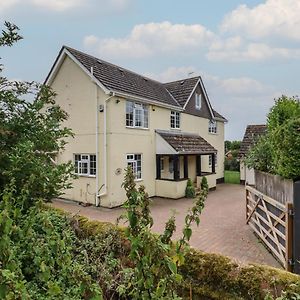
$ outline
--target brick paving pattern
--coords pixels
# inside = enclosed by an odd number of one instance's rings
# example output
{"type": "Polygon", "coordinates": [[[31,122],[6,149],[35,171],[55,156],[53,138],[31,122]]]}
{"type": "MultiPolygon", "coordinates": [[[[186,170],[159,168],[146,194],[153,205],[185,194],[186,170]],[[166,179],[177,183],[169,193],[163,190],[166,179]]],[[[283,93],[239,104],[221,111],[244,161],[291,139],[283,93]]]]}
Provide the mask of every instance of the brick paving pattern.
{"type": "MultiPolygon", "coordinates": [[[[217,253],[231,257],[234,260],[241,263],[260,263],[280,268],[281,266],[275,259],[257,239],[249,226],[245,224],[245,191],[243,186],[230,184],[219,184],[216,191],[211,191],[206,201],[205,208],[201,216],[200,227],[193,226],[193,234],[190,242],[191,246],[207,252],[217,253]]],[[[172,211],[176,210],[176,222],[177,230],[174,236],[175,239],[181,236],[181,232],[184,222],[184,217],[187,211],[192,205],[192,199],[181,199],[177,200],[165,199],[154,197],[151,210],[154,220],[153,232],[162,232],[168,217],[172,215],[172,211]]],[[[92,207],[83,207],[74,202],[57,199],[52,202],[54,207],[61,208],[74,214],[80,214],[94,220],[113,222],[124,212],[122,208],[109,209],[92,207]]]]}

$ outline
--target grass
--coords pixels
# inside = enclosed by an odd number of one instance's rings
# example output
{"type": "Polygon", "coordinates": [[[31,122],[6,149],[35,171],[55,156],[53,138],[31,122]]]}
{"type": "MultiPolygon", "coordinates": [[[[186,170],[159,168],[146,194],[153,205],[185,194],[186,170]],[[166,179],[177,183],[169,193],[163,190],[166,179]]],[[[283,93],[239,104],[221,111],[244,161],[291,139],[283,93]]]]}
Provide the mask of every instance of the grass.
{"type": "Polygon", "coordinates": [[[225,182],[225,183],[238,184],[240,183],[240,172],[238,171],[231,171],[225,170],[224,178],[225,182]]]}

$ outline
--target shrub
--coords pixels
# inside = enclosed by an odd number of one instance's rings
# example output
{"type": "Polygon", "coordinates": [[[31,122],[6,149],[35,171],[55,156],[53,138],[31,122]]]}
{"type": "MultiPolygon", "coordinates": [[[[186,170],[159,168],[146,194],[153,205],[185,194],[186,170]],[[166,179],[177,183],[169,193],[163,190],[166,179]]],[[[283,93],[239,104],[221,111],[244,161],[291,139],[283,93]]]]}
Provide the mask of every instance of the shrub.
{"type": "Polygon", "coordinates": [[[187,184],[185,191],[185,197],[188,198],[194,198],[195,196],[195,189],[193,184],[191,180],[192,179],[188,179],[187,184]]]}
{"type": "Polygon", "coordinates": [[[247,155],[246,162],[247,166],[262,171],[273,173],[281,176],[285,178],[296,180],[300,178],[300,136],[299,132],[300,122],[300,100],[296,97],[289,98],[283,95],[281,98],[277,99],[268,116],[267,125],[267,134],[259,139],[259,140],[247,155]]]}
{"type": "Polygon", "coordinates": [[[203,189],[208,190],[209,188],[208,182],[206,177],[204,176],[202,179],[201,183],[201,187],[202,191],[203,189]]]}

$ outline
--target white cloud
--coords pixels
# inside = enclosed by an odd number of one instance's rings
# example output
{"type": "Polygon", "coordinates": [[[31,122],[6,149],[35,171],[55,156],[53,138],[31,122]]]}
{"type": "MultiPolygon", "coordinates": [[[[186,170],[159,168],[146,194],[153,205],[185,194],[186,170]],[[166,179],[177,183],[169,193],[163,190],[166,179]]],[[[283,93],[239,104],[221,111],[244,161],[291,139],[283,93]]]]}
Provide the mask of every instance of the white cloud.
{"type": "Polygon", "coordinates": [[[47,9],[57,11],[64,11],[69,9],[81,6],[86,2],[83,0],[30,0],[31,4],[35,6],[41,7],[47,9]]]}
{"type": "Polygon", "coordinates": [[[230,61],[234,62],[249,61],[263,61],[271,59],[300,59],[300,49],[287,48],[273,47],[263,43],[248,43],[240,38],[233,38],[237,43],[231,43],[232,37],[230,39],[218,42],[218,46],[216,43],[211,46],[209,51],[207,52],[206,57],[211,61],[230,61]]]}
{"type": "Polygon", "coordinates": [[[115,11],[121,11],[128,7],[128,6],[132,0],[0,0],[0,13],[1,13],[7,10],[16,9],[17,3],[19,6],[26,6],[27,10],[29,6],[34,7],[56,12],[63,12],[72,9],[80,7],[86,7],[94,5],[95,6],[96,4],[101,5],[103,11],[107,12],[112,10],[115,11]]]}
{"type": "Polygon", "coordinates": [[[193,25],[177,24],[173,24],[169,22],[163,22],[159,23],[155,23],[141,24],[134,26],[128,36],[123,38],[119,38],[99,39],[95,36],[87,36],[84,40],[84,46],[89,49],[93,49],[99,55],[107,57],[116,57],[120,56],[125,57],[145,57],[153,55],[157,53],[177,53],[180,51],[194,51],[209,45],[215,38],[214,34],[203,26],[199,24],[193,25]]]}
{"type": "Polygon", "coordinates": [[[20,0],[1,0],[0,5],[0,12],[8,9],[14,6],[20,2],[20,0]]]}
{"type": "Polygon", "coordinates": [[[266,37],[270,37],[279,36],[284,38],[288,38],[299,41],[300,39],[300,0],[268,0],[264,3],[251,8],[246,5],[241,5],[239,6],[225,17],[221,25],[222,32],[237,33],[242,35],[246,34],[249,37],[256,39],[260,39],[266,37]]]}

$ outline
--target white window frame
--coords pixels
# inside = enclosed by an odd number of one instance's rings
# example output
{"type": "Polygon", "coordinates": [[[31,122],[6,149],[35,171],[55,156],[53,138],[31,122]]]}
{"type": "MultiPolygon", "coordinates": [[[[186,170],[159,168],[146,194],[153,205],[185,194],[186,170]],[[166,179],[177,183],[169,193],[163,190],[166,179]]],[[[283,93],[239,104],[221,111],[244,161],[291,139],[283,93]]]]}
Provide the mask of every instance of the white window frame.
{"type": "Polygon", "coordinates": [[[171,129],[180,129],[181,116],[180,112],[176,111],[171,111],[170,118],[170,125],[171,129]]]}
{"type": "Polygon", "coordinates": [[[208,132],[212,134],[216,134],[218,133],[217,128],[217,121],[213,120],[209,120],[208,128],[208,132]]]}
{"type": "Polygon", "coordinates": [[[141,103],[131,101],[127,100],[125,110],[126,110],[125,115],[125,119],[127,129],[128,128],[133,128],[148,129],[149,127],[149,105],[141,103]],[[128,113],[129,115],[128,109],[132,104],[132,121],[131,118],[128,118],[128,113]],[[141,125],[137,125],[140,121],[141,125]],[[132,123],[133,124],[129,124],[127,123],[132,123]]]}
{"type": "MultiPolygon", "coordinates": [[[[209,155],[209,167],[212,167],[212,155],[209,155]]],[[[215,157],[215,168],[217,165],[217,154],[213,154],[215,157]]]]}
{"type": "Polygon", "coordinates": [[[75,154],[74,155],[74,162],[75,174],[80,175],[78,176],[96,177],[96,171],[97,173],[96,166],[96,161],[97,159],[96,154],[77,153],[75,154]]]}
{"type": "Polygon", "coordinates": [[[196,93],[195,96],[195,108],[198,110],[202,109],[201,108],[201,103],[202,97],[200,96],[203,96],[199,93],[200,94],[196,93]]]}
{"type": "Polygon", "coordinates": [[[126,155],[126,159],[127,167],[131,166],[136,182],[142,180],[142,154],[140,153],[129,153],[126,155]],[[138,160],[138,155],[141,158],[139,159],[138,160]],[[140,166],[138,163],[140,160],[140,166]]]}

